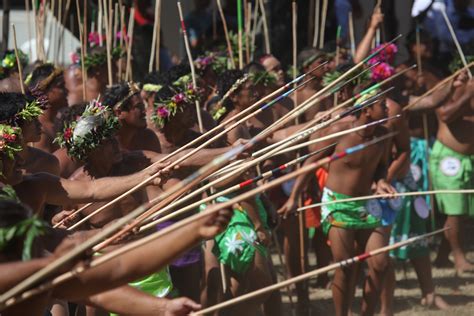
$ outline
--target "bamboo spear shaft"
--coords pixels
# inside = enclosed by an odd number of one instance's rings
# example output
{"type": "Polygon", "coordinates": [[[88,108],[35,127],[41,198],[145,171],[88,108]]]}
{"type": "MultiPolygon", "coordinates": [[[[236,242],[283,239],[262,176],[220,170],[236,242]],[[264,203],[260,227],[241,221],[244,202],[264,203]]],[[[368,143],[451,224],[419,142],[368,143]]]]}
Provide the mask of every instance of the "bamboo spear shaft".
{"type": "Polygon", "coordinates": [[[339,262],[334,263],[322,268],[317,269],[287,280],[237,297],[229,300],[204,309],[190,314],[191,315],[202,315],[209,314],[218,310],[243,302],[261,295],[275,291],[287,286],[328,272],[339,268],[343,268],[358,262],[362,262],[379,254],[385,253],[390,251],[419,241],[428,238],[445,231],[449,227],[446,227],[433,232],[409,238],[409,239],[379,248],[339,262]]]}
{"type": "Polygon", "coordinates": [[[388,199],[400,197],[421,196],[426,195],[449,194],[474,194],[474,189],[462,189],[460,190],[432,190],[426,191],[406,192],[390,194],[377,194],[344,199],[322,202],[309,205],[302,207],[297,209],[297,211],[302,211],[311,208],[340,203],[362,201],[374,199],[383,199],[388,198],[388,199]]]}
{"type": "Polygon", "coordinates": [[[348,16],[349,32],[350,43],[351,53],[352,56],[355,56],[356,50],[355,38],[354,29],[353,15],[352,11],[350,11],[348,16]]]}
{"type": "Polygon", "coordinates": [[[319,49],[322,49],[324,46],[325,26],[326,22],[328,3],[328,0],[323,0],[322,13],[321,21],[320,32],[319,49]]]}
{"type": "Polygon", "coordinates": [[[134,27],[135,21],[134,17],[135,13],[135,9],[133,6],[130,11],[130,14],[128,28],[127,33],[128,41],[127,54],[126,71],[125,75],[125,79],[128,81],[132,81],[133,79],[132,65],[131,63],[132,51],[134,32],[134,27]]]}
{"type": "Polygon", "coordinates": [[[14,50],[17,63],[18,70],[19,74],[20,87],[21,87],[22,94],[25,94],[25,89],[23,79],[22,68],[21,61],[19,55],[17,46],[17,42],[16,29],[15,24],[12,23],[13,34],[14,50]]]}
{"type": "Polygon", "coordinates": [[[157,37],[158,25],[160,22],[158,17],[159,9],[159,5],[158,1],[155,1],[154,22],[153,34],[152,43],[150,54],[149,65],[148,72],[150,73],[153,71],[154,67],[154,60],[156,55],[155,50],[156,52],[157,37]]]}
{"type": "Polygon", "coordinates": [[[320,0],[315,0],[314,27],[313,40],[312,47],[317,47],[318,38],[319,34],[319,23],[320,15],[320,0]]]}
{"type": "MultiPolygon", "coordinates": [[[[177,3],[182,32],[184,40],[185,46],[186,51],[191,72],[193,86],[195,89],[198,87],[196,77],[194,64],[188,38],[186,28],[182,11],[181,3],[179,0],[177,3]]],[[[195,103],[198,122],[199,130],[201,134],[204,133],[204,129],[203,125],[200,105],[198,100],[196,100],[195,103]]]]}
{"type": "MultiPolygon", "coordinates": [[[[316,68],[300,76],[296,79],[281,87],[263,98],[241,112],[224,121],[220,124],[192,141],[181,147],[148,167],[149,168],[170,159],[170,158],[205,139],[222,128],[225,130],[225,125],[232,121],[239,119],[253,110],[257,109],[266,101],[290,87],[293,83],[301,81],[303,79],[311,73],[320,67],[316,67],[316,68]]],[[[93,204],[94,203],[88,203],[71,214],[55,225],[54,228],[61,226],[66,221],[93,204]]],[[[288,95],[288,91],[281,96],[278,96],[277,99],[263,105],[261,108],[266,109],[288,95]]],[[[128,191],[128,193],[116,201],[111,201],[109,205],[105,205],[101,208],[103,209],[117,202],[129,194],[133,192],[134,189],[138,190],[141,187],[136,187],[128,191]]],[[[180,163],[194,154],[198,150],[193,150],[177,162],[180,163]]],[[[219,137],[215,136],[201,147],[203,148],[219,137]]],[[[220,134],[220,136],[224,135],[227,131],[220,134]]],[[[99,209],[95,212],[100,212],[99,209]]],[[[248,116],[247,119],[251,117],[252,116],[248,116]]]]}
{"type": "Polygon", "coordinates": [[[227,49],[232,69],[236,69],[234,58],[232,47],[228,31],[226,19],[222,8],[221,0],[217,0],[217,5],[220,16],[223,26],[226,41],[227,49]]]}
{"type": "Polygon", "coordinates": [[[455,33],[452,25],[447,15],[444,7],[443,6],[440,10],[446,23],[452,38],[454,42],[463,64],[468,73],[469,79],[473,78],[472,74],[467,64],[467,62],[464,54],[462,50],[461,46],[455,33]]]}
{"type": "Polygon", "coordinates": [[[265,46],[265,50],[266,54],[271,54],[271,49],[270,42],[268,25],[267,20],[266,12],[265,7],[264,0],[257,0],[261,11],[262,13],[263,24],[264,34],[265,46]]]}
{"type": "Polygon", "coordinates": [[[164,222],[179,215],[185,214],[185,213],[198,207],[202,204],[212,201],[221,196],[224,196],[240,190],[249,186],[256,183],[261,180],[267,179],[272,176],[279,176],[286,170],[302,161],[323,151],[330,147],[334,146],[336,144],[333,144],[324,148],[297,158],[279,166],[271,170],[261,174],[251,179],[249,179],[213,194],[201,200],[186,206],[185,207],[165,216],[161,217],[154,221],[140,227],[140,232],[152,228],[156,228],[157,224],[164,222]]]}
{"type": "Polygon", "coordinates": [[[418,97],[415,101],[403,108],[404,111],[406,111],[413,107],[420,102],[423,98],[428,96],[456,78],[459,74],[467,68],[470,68],[474,66],[474,62],[470,62],[465,68],[460,69],[448,77],[444,79],[422,95],[422,96],[418,97]]]}
{"type": "Polygon", "coordinates": [[[79,32],[80,40],[81,46],[80,44],[81,56],[81,65],[82,79],[82,83],[83,101],[87,101],[86,93],[86,89],[87,73],[85,67],[85,61],[84,63],[85,53],[86,53],[84,48],[83,41],[84,34],[83,33],[84,31],[82,27],[80,15],[81,11],[80,12],[79,0],[76,0],[77,17],[78,21],[79,32]]]}
{"type": "Polygon", "coordinates": [[[252,8],[252,3],[245,0],[245,45],[246,63],[248,64],[250,61],[250,28],[251,24],[252,8]]]}
{"type": "MultiPolygon", "coordinates": [[[[266,104],[256,111],[251,113],[232,124],[216,135],[202,144],[192,150],[192,151],[180,158],[179,158],[166,167],[169,171],[177,165],[207,146],[213,142],[218,138],[224,136],[228,132],[247,120],[252,117],[263,111],[283,98],[295,90],[295,88],[285,93],[271,102],[266,104]]],[[[70,230],[75,229],[80,225],[84,223],[91,218],[101,212],[107,207],[111,205],[116,203],[115,200],[120,200],[131,193],[126,192],[112,201],[92,212],[67,229],[70,230]]],[[[134,192],[148,184],[152,180],[152,176],[150,178],[142,182],[138,185],[128,191],[130,192],[134,192]]],[[[76,214],[78,212],[75,212],[69,216],[71,217],[76,214]]],[[[306,83],[304,83],[299,86],[301,86],[306,83]]]]}
{"type": "Polygon", "coordinates": [[[157,35],[157,41],[155,53],[156,54],[155,58],[156,60],[155,71],[159,71],[160,69],[160,57],[161,37],[161,11],[162,1],[160,0],[156,0],[158,3],[158,14],[159,22],[157,26],[157,32],[156,37],[157,35]]]}
{"type": "Polygon", "coordinates": [[[119,23],[120,25],[119,18],[119,8],[118,3],[115,3],[114,8],[114,12],[113,31],[112,35],[113,41],[113,48],[116,48],[117,46],[117,35],[119,28],[119,23]]]}
{"type": "MultiPolygon", "coordinates": [[[[108,7],[107,0],[103,0],[103,6],[102,6],[105,14],[105,18],[106,40],[106,44],[107,62],[108,82],[109,86],[113,86],[112,67],[112,53],[111,55],[112,37],[111,23],[113,11],[109,6],[108,7]]],[[[101,36],[101,34],[98,35],[101,36]]]]}
{"type": "Polygon", "coordinates": [[[255,42],[256,34],[258,23],[258,16],[259,6],[257,2],[255,2],[253,14],[254,22],[252,27],[251,44],[251,58],[252,62],[254,60],[255,50],[255,42]]]}
{"type": "Polygon", "coordinates": [[[243,45],[242,40],[243,32],[243,28],[242,7],[242,0],[237,0],[237,8],[238,38],[238,53],[239,65],[239,69],[243,69],[243,45]]]}
{"type": "MultiPolygon", "coordinates": [[[[365,149],[370,146],[374,145],[392,136],[392,133],[365,143],[357,145],[308,165],[247,192],[240,195],[226,202],[212,205],[202,212],[182,220],[163,230],[126,245],[120,248],[95,259],[90,263],[89,267],[94,267],[104,263],[131,249],[155,239],[215,212],[217,212],[221,209],[230,207],[234,204],[250,198],[259,193],[276,186],[300,175],[314,170],[324,165],[365,149]]],[[[85,266],[79,267],[56,278],[51,282],[46,283],[38,288],[23,294],[21,297],[14,297],[24,292],[32,286],[50,275],[67,262],[76,258],[112,232],[118,227],[122,226],[143,211],[144,206],[141,206],[136,209],[90,238],[80,245],[44,268],[33,274],[0,296],[0,308],[12,305],[20,301],[49,289],[53,286],[65,281],[85,270],[85,266]]],[[[239,150],[235,149],[216,160],[225,161],[227,157],[234,156],[239,150]]],[[[205,168],[214,169],[217,165],[211,166],[205,168]]],[[[195,178],[191,182],[199,179],[195,178]]],[[[175,186],[181,186],[180,183],[175,186]]]]}
{"type": "MultiPolygon", "coordinates": [[[[31,19],[29,3],[30,3],[29,0],[25,0],[25,7],[27,18],[27,29],[28,39],[30,40],[32,39],[31,32],[31,19]]],[[[29,56],[31,60],[32,58],[32,49],[30,44],[29,46],[29,56]]]]}

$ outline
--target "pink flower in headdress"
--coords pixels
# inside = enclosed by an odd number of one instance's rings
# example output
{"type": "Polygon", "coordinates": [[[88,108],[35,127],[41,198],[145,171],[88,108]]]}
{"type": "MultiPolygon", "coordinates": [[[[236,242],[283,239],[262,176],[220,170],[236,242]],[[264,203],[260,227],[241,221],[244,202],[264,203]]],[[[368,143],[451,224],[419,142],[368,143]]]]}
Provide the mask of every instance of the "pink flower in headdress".
{"type": "Polygon", "coordinates": [[[126,41],[130,40],[129,39],[129,38],[126,32],[125,33],[123,37],[122,32],[123,31],[118,31],[116,34],[116,38],[118,39],[122,39],[122,38],[126,41]]]}
{"type": "MultiPolygon", "coordinates": [[[[368,61],[368,64],[371,65],[378,63],[376,62],[389,63],[393,63],[394,59],[395,59],[395,55],[398,51],[398,49],[396,45],[392,43],[388,45],[375,56],[368,61]]],[[[385,44],[381,44],[376,47],[369,53],[373,53],[380,48],[380,47],[385,44]]]]}
{"type": "Polygon", "coordinates": [[[167,118],[169,115],[169,111],[164,107],[159,107],[157,110],[157,115],[162,118],[167,118]]]}
{"type": "Polygon", "coordinates": [[[98,46],[100,44],[100,40],[101,36],[98,32],[90,32],[88,36],[88,40],[90,44],[90,46],[98,46]]]}
{"type": "Polygon", "coordinates": [[[16,139],[16,135],[14,134],[10,134],[4,133],[2,136],[3,139],[7,142],[14,142],[16,139]]]}
{"type": "Polygon", "coordinates": [[[382,81],[383,80],[393,75],[395,71],[393,67],[392,67],[388,64],[384,62],[381,62],[381,63],[374,67],[371,72],[371,79],[376,82],[382,81]]]}
{"type": "Polygon", "coordinates": [[[172,101],[176,104],[178,104],[184,101],[185,99],[185,95],[182,93],[180,93],[172,97],[172,101]]]}
{"type": "Polygon", "coordinates": [[[80,61],[80,56],[75,52],[71,52],[70,55],[71,62],[74,64],[78,64],[80,61]]]}
{"type": "Polygon", "coordinates": [[[73,132],[72,128],[67,128],[64,132],[63,136],[66,141],[68,141],[73,136],[73,132]]]}

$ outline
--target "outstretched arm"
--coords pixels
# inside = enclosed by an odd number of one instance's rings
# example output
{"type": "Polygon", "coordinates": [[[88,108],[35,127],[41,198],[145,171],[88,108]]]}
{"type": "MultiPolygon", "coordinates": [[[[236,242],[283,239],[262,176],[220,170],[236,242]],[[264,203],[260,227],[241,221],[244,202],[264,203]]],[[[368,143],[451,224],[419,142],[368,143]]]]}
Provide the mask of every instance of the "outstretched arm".
{"type": "Polygon", "coordinates": [[[209,215],[168,233],[159,238],[152,240],[147,243],[133,247],[128,251],[119,256],[112,259],[101,265],[89,269],[69,280],[57,286],[53,291],[53,297],[69,300],[80,300],[99,293],[110,290],[136,280],[159,270],[183,253],[194,246],[202,240],[214,237],[226,227],[232,215],[231,210],[220,210],[209,215]]]}
{"type": "Polygon", "coordinates": [[[171,300],[169,299],[156,297],[127,285],[104,292],[90,297],[78,303],[83,303],[101,308],[107,311],[122,315],[124,314],[131,315],[155,315],[160,316],[164,315],[175,316],[184,316],[189,314],[190,312],[199,310],[201,306],[193,301],[185,297],[171,300]]]}
{"type": "Polygon", "coordinates": [[[445,123],[450,123],[469,112],[472,111],[471,104],[471,100],[474,96],[474,80],[471,79],[465,86],[459,87],[455,93],[453,98],[449,101],[444,104],[437,109],[437,114],[440,120],[445,123]]]}
{"type": "Polygon", "coordinates": [[[355,56],[353,58],[354,63],[358,63],[368,56],[370,51],[372,42],[375,36],[376,30],[380,23],[382,23],[384,16],[381,11],[380,7],[376,7],[372,15],[370,24],[368,29],[365,35],[362,40],[359,44],[356,50],[355,56]]]}
{"type": "MultiPolygon", "coordinates": [[[[109,200],[125,192],[157,172],[165,165],[161,165],[128,176],[116,177],[108,177],[87,181],[74,181],[61,178],[51,175],[43,173],[36,176],[41,178],[41,184],[46,191],[45,202],[56,205],[64,205],[84,203],[95,201],[104,201],[109,200]]],[[[153,183],[160,183],[160,176],[153,183]]]]}

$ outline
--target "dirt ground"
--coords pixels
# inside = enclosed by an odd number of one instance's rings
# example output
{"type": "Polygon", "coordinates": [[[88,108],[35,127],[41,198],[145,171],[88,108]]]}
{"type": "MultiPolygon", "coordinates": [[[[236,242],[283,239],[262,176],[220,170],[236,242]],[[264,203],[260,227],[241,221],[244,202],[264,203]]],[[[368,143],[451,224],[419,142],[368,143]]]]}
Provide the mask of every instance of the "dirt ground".
{"type": "MultiPolygon", "coordinates": [[[[396,265],[396,273],[397,287],[395,292],[394,305],[394,311],[396,315],[401,315],[405,316],[410,315],[436,316],[453,315],[474,315],[474,274],[460,276],[456,276],[453,268],[439,268],[433,267],[433,276],[436,287],[436,292],[444,298],[452,307],[447,311],[442,311],[426,308],[420,305],[421,294],[414,270],[409,263],[404,264],[399,262],[396,265]]],[[[311,306],[311,315],[333,315],[334,311],[332,303],[332,295],[330,290],[317,288],[315,279],[311,279],[309,283],[311,306]]],[[[356,292],[356,300],[353,307],[354,314],[358,316],[361,301],[362,291],[359,285],[356,292]]],[[[285,311],[285,315],[297,315],[291,312],[291,308],[287,291],[282,290],[285,311]]],[[[474,263],[474,243],[470,242],[468,243],[473,246],[469,248],[468,257],[474,263]]],[[[311,269],[314,269],[315,257],[310,254],[309,258],[311,269]]],[[[279,275],[279,279],[283,280],[282,275],[283,272],[281,266],[277,266],[277,271],[279,275]]],[[[273,255],[273,262],[279,262],[277,256],[273,255]]],[[[434,258],[434,251],[432,254],[434,258]]]]}

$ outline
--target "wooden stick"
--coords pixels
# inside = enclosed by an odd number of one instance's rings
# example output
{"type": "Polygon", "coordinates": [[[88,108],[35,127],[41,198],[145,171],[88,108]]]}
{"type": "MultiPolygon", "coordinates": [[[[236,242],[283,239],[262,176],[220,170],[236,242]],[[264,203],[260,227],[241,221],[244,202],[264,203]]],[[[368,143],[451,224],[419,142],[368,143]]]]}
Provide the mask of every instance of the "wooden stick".
{"type": "Polygon", "coordinates": [[[322,12],[321,23],[320,32],[320,36],[319,49],[323,49],[324,45],[325,30],[326,18],[327,16],[328,0],[323,0],[322,12]]]}
{"type": "Polygon", "coordinates": [[[119,7],[118,3],[115,3],[114,8],[114,13],[113,32],[112,36],[113,40],[113,48],[116,48],[117,46],[117,35],[119,27],[120,22],[119,21],[119,7]]]}
{"type": "Polygon", "coordinates": [[[111,1],[109,0],[109,5],[107,4],[107,0],[103,0],[103,6],[105,17],[106,40],[107,65],[108,79],[108,81],[109,87],[113,85],[112,66],[112,56],[111,52],[112,40],[111,35],[112,37],[111,23],[113,12],[112,8],[108,6],[111,5],[111,1]]]}
{"type": "Polygon", "coordinates": [[[252,8],[252,4],[251,2],[247,2],[246,10],[245,31],[246,53],[246,60],[247,64],[250,63],[250,34],[251,26],[252,8]]]}
{"type": "Polygon", "coordinates": [[[255,50],[255,43],[256,35],[258,24],[258,18],[259,6],[257,2],[255,2],[254,10],[253,13],[254,23],[252,28],[251,43],[251,58],[252,62],[254,60],[255,50]]]}
{"type": "Polygon", "coordinates": [[[259,3],[261,13],[262,11],[263,25],[264,32],[265,46],[265,50],[266,54],[271,54],[270,42],[268,26],[266,12],[264,1],[265,0],[257,0],[259,3]]]}
{"type": "Polygon", "coordinates": [[[17,40],[15,24],[12,23],[13,34],[13,38],[15,55],[17,63],[17,69],[18,67],[20,85],[22,93],[23,94],[25,94],[25,89],[23,80],[22,67],[21,62],[18,51],[17,44],[17,40]]]}
{"type": "MultiPolygon", "coordinates": [[[[64,50],[65,46],[63,43],[64,43],[65,31],[66,28],[65,25],[67,21],[67,19],[69,15],[70,10],[71,0],[67,0],[66,3],[65,12],[64,12],[61,24],[61,34],[59,38],[58,49],[58,56],[60,55],[60,51],[63,50],[64,50]]],[[[61,55],[64,61],[64,53],[61,55]]]]}
{"type": "Polygon", "coordinates": [[[459,74],[467,68],[468,69],[474,66],[474,62],[472,62],[465,67],[461,69],[460,69],[451,75],[435,85],[435,86],[416,99],[415,101],[403,108],[403,111],[406,111],[413,107],[420,102],[423,98],[428,96],[456,78],[459,74]]]}
{"type": "Polygon", "coordinates": [[[356,50],[355,37],[354,32],[354,28],[353,15],[352,11],[350,11],[348,17],[349,21],[348,22],[349,26],[349,30],[350,44],[351,52],[352,56],[355,56],[356,50]]]}
{"type": "Polygon", "coordinates": [[[222,7],[221,2],[220,0],[217,0],[217,5],[220,16],[222,21],[225,37],[226,39],[227,49],[232,69],[236,68],[234,60],[233,52],[228,31],[226,20],[222,7]]]}
{"type": "Polygon", "coordinates": [[[301,211],[312,208],[317,207],[334,204],[340,203],[362,201],[374,199],[388,199],[400,197],[415,196],[429,195],[446,194],[474,194],[474,189],[464,189],[462,190],[432,190],[426,191],[406,192],[390,194],[377,194],[344,199],[334,200],[312,204],[297,209],[297,211],[301,211]]]}
{"type": "Polygon", "coordinates": [[[472,74],[467,64],[467,63],[466,59],[454,30],[450,21],[447,15],[444,7],[441,7],[440,10],[446,23],[451,35],[461,59],[464,66],[464,69],[466,69],[468,73],[469,79],[473,78],[472,74]]]}
{"type": "MultiPolygon", "coordinates": [[[[31,17],[29,4],[29,0],[25,0],[25,7],[27,18],[27,29],[28,39],[30,40],[32,39],[31,32],[31,17]]],[[[33,59],[32,50],[31,45],[29,45],[29,55],[30,59],[33,59]]]]}
{"type": "Polygon", "coordinates": [[[80,44],[81,56],[81,63],[82,79],[82,83],[83,101],[87,101],[86,92],[86,82],[87,78],[86,74],[87,74],[85,67],[84,59],[85,53],[83,42],[83,29],[81,24],[80,11],[79,0],[76,0],[77,15],[79,31],[81,46],[80,44]]]}
{"type": "MultiPolygon", "coordinates": [[[[198,87],[196,77],[194,64],[187,34],[186,27],[184,21],[184,17],[182,11],[181,3],[179,0],[177,3],[180,21],[186,50],[189,64],[191,72],[193,87],[196,88],[198,87]]],[[[204,129],[202,120],[201,111],[200,105],[198,100],[196,100],[195,103],[199,129],[200,133],[202,134],[204,133],[204,129]]]]}
{"type": "Polygon", "coordinates": [[[156,32],[158,31],[158,25],[160,21],[159,21],[158,17],[159,9],[159,5],[158,1],[155,1],[154,22],[152,44],[150,53],[149,66],[148,70],[150,74],[153,71],[154,67],[154,61],[156,53],[155,52],[157,48],[156,49],[157,36],[156,32]]]}
{"type": "Polygon", "coordinates": [[[103,29],[103,19],[104,15],[103,2],[104,1],[100,0],[98,2],[98,21],[97,26],[98,24],[99,45],[101,47],[103,47],[103,39],[102,35],[103,29]]]}
{"type": "MultiPolygon", "coordinates": [[[[122,5],[121,0],[119,0],[120,16],[120,37],[119,44],[122,48],[125,42],[125,46],[127,52],[128,50],[128,43],[125,39],[125,7],[126,6],[122,5]]],[[[121,81],[123,80],[122,71],[123,65],[122,67],[123,62],[121,60],[118,64],[118,80],[121,81]]]]}
{"type": "Polygon", "coordinates": [[[317,47],[318,37],[319,33],[320,21],[320,0],[315,0],[315,13],[314,20],[315,18],[314,25],[314,30],[312,47],[317,47]]]}
{"type": "Polygon", "coordinates": [[[130,14],[128,28],[127,33],[128,41],[126,69],[125,78],[125,79],[129,81],[133,81],[132,66],[131,62],[133,41],[134,29],[135,18],[134,20],[135,9],[133,6],[130,11],[130,14]]]}
{"type": "Polygon", "coordinates": [[[237,0],[237,7],[238,37],[238,53],[239,65],[239,69],[243,69],[243,51],[242,34],[243,30],[242,11],[242,0],[237,0]]]}
{"type": "Polygon", "coordinates": [[[280,289],[294,283],[300,282],[317,276],[339,268],[343,268],[358,262],[362,262],[381,253],[385,253],[390,251],[419,241],[443,232],[450,228],[443,228],[436,231],[418,236],[412,237],[404,241],[402,241],[373,250],[354,257],[349,259],[334,263],[322,268],[317,269],[282,282],[277,283],[254,291],[229,300],[204,309],[190,314],[191,315],[202,315],[209,314],[216,311],[248,300],[280,289]]]}

